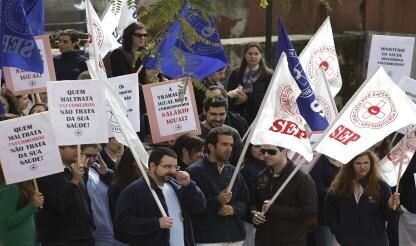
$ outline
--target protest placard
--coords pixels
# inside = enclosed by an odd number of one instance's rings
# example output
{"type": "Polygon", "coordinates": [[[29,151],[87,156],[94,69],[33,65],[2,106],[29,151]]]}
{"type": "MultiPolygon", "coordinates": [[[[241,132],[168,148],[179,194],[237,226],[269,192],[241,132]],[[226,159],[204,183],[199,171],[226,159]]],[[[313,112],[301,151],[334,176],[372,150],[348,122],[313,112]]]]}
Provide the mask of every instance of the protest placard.
{"type": "Polygon", "coordinates": [[[108,126],[106,118],[106,102],[104,88],[101,81],[97,80],[72,80],[70,81],[56,81],[47,83],[48,102],[51,119],[54,129],[57,134],[57,139],[58,145],[88,144],[93,143],[104,143],[108,142],[108,126]]]}
{"type": "MultiPolygon", "coordinates": [[[[123,101],[126,108],[127,117],[132,125],[133,128],[137,133],[140,129],[140,116],[139,97],[138,80],[138,76],[135,72],[134,74],[130,74],[111,78],[108,79],[116,92],[118,93],[123,101]]],[[[121,134],[121,131],[110,109],[107,106],[107,114],[109,125],[109,133],[110,137],[116,134],[121,134]]]]}
{"type": "Polygon", "coordinates": [[[387,36],[383,35],[373,35],[372,39],[369,59],[367,73],[367,77],[374,73],[378,66],[382,65],[385,70],[392,80],[396,83],[398,83],[402,76],[410,76],[412,63],[413,53],[414,44],[415,38],[411,37],[387,36]]]}
{"type": "Polygon", "coordinates": [[[26,116],[0,122],[1,133],[0,136],[0,158],[5,179],[7,184],[15,183],[24,181],[49,175],[63,171],[64,167],[61,160],[54,132],[47,112],[26,116]]]}
{"type": "Polygon", "coordinates": [[[195,104],[195,99],[193,91],[192,83],[189,79],[185,88],[185,83],[186,79],[175,80],[152,84],[144,85],[143,90],[149,121],[153,143],[157,143],[170,140],[175,139],[177,135],[189,132],[199,135],[200,133],[200,127],[199,120],[195,104]]]}
{"type": "Polygon", "coordinates": [[[38,73],[27,71],[23,69],[11,67],[5,67],[4,70],[6,83],[6,87],[13,92],[14,95],[19,95],[35,93],[44,92],[46,91],[46,82],[56,80],[55,72],[49,39],[48,35],[42,35],[35,38],[38,47],[43,61],[44,71],[43,73],[38,73]]]}

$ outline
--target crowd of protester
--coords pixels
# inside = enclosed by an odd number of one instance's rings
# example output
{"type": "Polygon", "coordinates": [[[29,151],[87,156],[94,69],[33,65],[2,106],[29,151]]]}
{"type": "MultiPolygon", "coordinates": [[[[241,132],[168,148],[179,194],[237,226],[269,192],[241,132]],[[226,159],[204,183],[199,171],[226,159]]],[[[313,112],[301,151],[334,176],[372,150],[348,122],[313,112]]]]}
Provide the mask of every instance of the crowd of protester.
{"type": "MultiPolygon", "coordinates": [[[[401,208],[416,214],[416,189],[413,176],[416,159],[412,160],[400,183],[400,196],[382,180],[377,163],[391,150],[390,138],[358,155],[345,165],[324,156],[319,159],[310,173],[298,171],[274,203],[269,202],[296,166],[288,157],[288,149],[271,145],[250,145],[245,155],[242,167],[231,190],[227,189],[242,151],[243,143],[242,138],[257,114],[273,73],[264,62],[262,47],[256,43],[248,43],[243,50],[241,66],[232,70],[226,81],[226,66],[202,81],[202,87],[194,87],[201,128],[200,136],[185,134],[178,137],[175,141],[156,146],[152,145],[146,110],[141,88],[144,84],[167,80],[163,75],[151,70],[143,69],[138,73],[138,85],[140,89],[140,138],[148,148],[149,160],[145,174],[141,172],[131,150],[112,138],[106,143],[81,145],[81,160],[79,160],[76,145],[58,146],[65,171],[38,179],[39,190],[35,190],[31,181],[7,186],[0,167],[0,245],[85,246],[95,245],[100,246],[127,245],[148,246],[226,246],[252,245],[265,246],[334,246],[377,246],[398,245],[397,227],[401,208]]],[[[144,48],[148,35],[145,25],[134,22],[123,31],[123,46],[111,52],[107,74],[114,76],[136,73],[142,62],[136,53],[144,48]]],[[[74,30],[65,30],[59,36],[60,55],[53,58],[57,80],[74,80],[87,70],[85,54],[80,50],[78,33],[74,30]]],[[[24,95],[16,96],[2,85],[0,100],[5,110],[0,119],[6,120],[48,110],[47,95],[33,96],[24,95]]]]}

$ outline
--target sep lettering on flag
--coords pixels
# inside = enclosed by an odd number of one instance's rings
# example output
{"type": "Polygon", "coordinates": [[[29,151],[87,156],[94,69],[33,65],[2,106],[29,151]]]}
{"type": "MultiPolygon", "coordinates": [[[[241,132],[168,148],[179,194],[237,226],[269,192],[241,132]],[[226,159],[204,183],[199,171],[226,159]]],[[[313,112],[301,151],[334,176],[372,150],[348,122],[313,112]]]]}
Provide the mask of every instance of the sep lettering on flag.
{"type": "Polygon", "coordinates": [[[299,89],[296,85],[288,69],[286,56],[283,52],[281,58],[277,66],[267,93],[263,101],[264,105],[257,115],[250,142],[256,145],[265,144],[269,144],[283,147],[298,153],[303,156],[306,160],[310,161],[313,157],[312,150],[305,127],[305,121],[299,113],[296,103],[296,99],[300,93],[299,89]]]}
{"type": "Polygon", "coordinates": [[[338,60],[334,42],[332,30],[329,16],[327,18],[299,55],[299,59],[304,69],[305,67],[306,74],[310,81],[313,89],[319,86],[319,69],[323,68],[330,86],[332,96],[335,97],[342,87],[342,80],[338,60]]]}
{"type": "Polygon", "coordinates": [[[0,51],[0,67],[12,67],[19,68],[38,73],[43,73],[43,62],[36,43],[33,36],[34,36],[29,24],[24,8],[21,1],[11,0],[2,0],[0,3],[0,38],[2,45],[0,51]]]}
{"type": "Polygon", "coordinates": [[[214,21],[211,16],[208,22],[203,18],[198,10],[193,9],[189,6],[186,3],[180,13],[181,18],[189,24],[199,36],[194,43],[185,36],[180,19],[176,19],[169,28],[164,39],[161,43],[154,57],[147,56],[144,61],[144,67],[150,69],[160,68],[162,73],[172,78],[187,77],[194,77],[198,79],[202,79],[212,74],[227,65],[227,59],[218,33],[214,21]],[[184,63],[182,64],[182,59],[184,63]]]}
{"type": "Polygon", "coordinates": [[[322,131],[326,129],[328,125],[328,122],[325,117],[325,113],[323,108],[321,104],[316,100],[315,95],[310,84],[308,79],[297,56],[295,49],[290,41],[283,24],[280,18],[279,20],[279,35],[276,55],[280,57],[281,53],[286,52],[289,69],[299,88],[301,92],[299,96],[296,101],[298,105],[299,111],[308,124],[312,131],[322,131]]]}
{"type": "Polygon", "coordinates": [[[384,179],[389,185],[389,186],[393,187],[397,185],[397,178],[399,175],[399,166],[403,155],[403,164],[400,176],[401,177],[406,170],[412,158],[416,151],[416,127],[413,127],[412,130],[407,133],[401,140],[380,162],[380,168],[382,175],[384,179]],[[403,152],[404,150],[404,156],[402,152],[403,152]]]}
{"type": "Polygon", "coordinates": [[[317,145],[315,150],[343,163],[347,163],[354,157],[384,138],[391,133],[405,126],[412,124],[416,121],[416,107],[410,99],[405,94],[389,77],[382,67],[379,67],[375,73],[367,80],[361,86],[345,106],[337,118],[325,132],[322,139],[317,145]]]}

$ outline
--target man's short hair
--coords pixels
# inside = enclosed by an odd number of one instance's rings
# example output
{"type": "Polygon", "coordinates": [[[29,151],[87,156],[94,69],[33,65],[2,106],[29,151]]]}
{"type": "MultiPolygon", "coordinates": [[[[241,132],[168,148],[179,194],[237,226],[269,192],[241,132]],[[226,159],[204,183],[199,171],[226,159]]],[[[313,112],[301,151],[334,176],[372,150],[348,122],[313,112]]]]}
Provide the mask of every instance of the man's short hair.
{"type": "Polygon", "coordinates": [[[177,159],[177,155],[172,149],[165,147],[157,147],[153,149],[149,157],[149,164],[153,162],[157,167],[160,164],[161,160],[164,156],[168,156],[177,159]]]}
{"type": "Polygon", "coordinates": [[[210,151],[208,147],[208,144],[212,144],[215,146],[218,142],[219,139],[218,136],[223,135],[229,136],[233,137],[233,133],[231,129],[227,127],[222,127],[224,126],[220,127],[212,128],[208,133],[205,139],[205,150],[206,150],[208,154],[210,151]]]}
{"type": "Polygon", "coordinates": [[[208,113],[209,108],[212,107],[216,108],[221,107],[225,107],[226,110],[228,110],[228,104],[225,98],[221,96],[216,96],[212,97],[208,97],[204,99],[203,103],[203,107],[206,113],[207,111],[208,113]]]}
{"type": "Polygon", "coordinates": [[[80,37],[80,36],[79,32],[73,29],[67,29],[65,30],[61,32],[60,31],[59,37],[65,35],[70,37],[72,43],[78,42],[80,37]]]}

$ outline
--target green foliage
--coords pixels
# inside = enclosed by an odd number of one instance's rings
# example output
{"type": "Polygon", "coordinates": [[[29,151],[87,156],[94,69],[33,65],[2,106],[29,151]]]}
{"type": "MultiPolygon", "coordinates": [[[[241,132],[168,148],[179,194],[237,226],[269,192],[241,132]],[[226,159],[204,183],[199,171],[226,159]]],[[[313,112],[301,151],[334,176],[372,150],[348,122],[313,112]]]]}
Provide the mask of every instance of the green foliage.
{"type": "MultiPolygon", "coordinates": [[[[120,13],[123,1],[124,0],[112,0],[110,1],[111,5],[111,11],[113,14],[117,14],[120,13]]],[[[136,5],[135,0],[127,0],[127,5],[129,9],[135,9],[136,7],[136,5]]]]}

